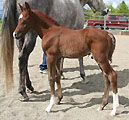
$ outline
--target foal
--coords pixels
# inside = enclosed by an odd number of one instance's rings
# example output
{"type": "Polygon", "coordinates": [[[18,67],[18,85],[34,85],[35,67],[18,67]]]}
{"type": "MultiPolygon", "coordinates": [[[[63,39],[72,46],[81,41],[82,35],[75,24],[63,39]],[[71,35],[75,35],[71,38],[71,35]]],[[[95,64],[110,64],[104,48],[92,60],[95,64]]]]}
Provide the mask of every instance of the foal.
{"type": "Polygon", "coordinates": [[[57,84],[58,92],[58,96],[57,103],[59,104],[63,96],[62,93],[60,81],[60,62],[62,57],[65,58],[81,58],[87,55],[91,52],[93,56],[93,57],[96,61],[101,69],[104,75],[105,83],[104,97],[103,98],[102,104],[99,108],[99,110],[103,110],[104,108],[108,103],[109,91],[109,86],[111,82],[113,93],[113,109],[111,113],[111,115],[115,115],[116,114],[116,110],[119,105],[117,86],[117,75],[116,73],[110,65],[109,63],[112,59],[112,55],[115,48],[115,39],[113,35],[105,31],[95,28],[89,28],[77,30],[73,30],[63,26],[59,26],[53,19],[41,12],[37,10],[32,10],[29,5],[29,4],[25,2],[25,7],[24,7],[19,4],[21,11],[21,15],[20,15],[18,24],[13,34],[15,38],[19,38],[26,34],[30,29],[34,29],[42,39],[42,48],[46,55],[48,68],[48,78],[51,90],[51,97],[49,106],[45,109],[49,113],[55,103],[55,81],[57,84]]]}

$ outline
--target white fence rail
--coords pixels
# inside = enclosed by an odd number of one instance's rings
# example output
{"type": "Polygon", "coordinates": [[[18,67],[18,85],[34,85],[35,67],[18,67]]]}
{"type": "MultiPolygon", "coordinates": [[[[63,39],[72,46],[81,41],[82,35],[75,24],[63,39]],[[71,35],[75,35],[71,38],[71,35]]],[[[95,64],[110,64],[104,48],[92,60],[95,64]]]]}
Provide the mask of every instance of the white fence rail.
{"type": "Polygon", "coordinates": [[[109,16],[107,15],[105,16],[104,17],[99,15],[92,14],[93,16],[92,15],[91,17],[91,13],[86,13],[85,16],[86,22],[86,26],[88,24],[89,25],[87,21],[87,20],[92,20],[94,21],[90,21],[88,22],[90,23],[91,22],[92,26],[91,24],[92,27],[94,23],[94,27],[95,25],[96,24],[94,20],[97,20],[98,20],[98,23],[100,19],[100,24],[101,22],[100,26],[101,25],[100,27],[104,29],[107,29],[110,23],[110,28],[117,29],[120,29],[121,28],[126,30],[129,29],[129,18],[127,17],[126,16],[129,16],[129,13],[113,13],[108,15],[112,15],[121,15],[126,17],[125,18],[125,20],[124,20],[121,18],[118,19],[120,20],[116,19],[117,20],[113,19],[115,20],[111,19],[113,20],[109,20],[107,16],[109,16]],[[123,27],[118,28],[120,27],[118,26],[122,26],[126,25],[125,29],[124,27],[122,28],[123,27]],[[120,21],[125,21],[127,22],[118,22],[120,21]],[[103,25],[102,23],[103,20],[103,25]],[[114,20],[114,24],[113,23],[114,20]],[[116,25],[116,28],[115,27],[116,25]]]}

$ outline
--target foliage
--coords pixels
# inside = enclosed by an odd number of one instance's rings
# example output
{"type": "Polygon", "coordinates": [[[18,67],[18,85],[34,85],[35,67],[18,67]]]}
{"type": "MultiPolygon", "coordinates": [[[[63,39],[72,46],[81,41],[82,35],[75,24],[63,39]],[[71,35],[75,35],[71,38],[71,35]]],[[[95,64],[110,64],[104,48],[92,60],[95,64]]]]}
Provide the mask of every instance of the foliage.
{"type": "Polygon", "coordinates": [[[126,13],[129,13],[129,8],[123,0],[122,3],[117,6],[116,12],[119,13],[123,13],[124,15],[129,17],[129,15],[126,13]]]}
{"type": "Polygon", "coordinates": [[[2,23],[2,19],[0,19],[0,30],[1,32],[2,23]]]}
{"type": "MultiPolygon", "coordinates": [[[[109,10],[109,14],[122,14],[127,17],[129,17],[129,5],[128,7],[124,1],[123,1],[116,7],[118,8],[115,8],[111,5],[106,5],[106,6],[109,10]]],[[[93,13],[93,11],[89,8],[85,9],[87,10],[84,9],[85,17],[85,19],[102,19],[105,17],[101,17],[101,16],[100,13],[96,12],[98,13],[93,13]],[[100,17],[96,17],[96,16],[100,16],[100,17]]]]}

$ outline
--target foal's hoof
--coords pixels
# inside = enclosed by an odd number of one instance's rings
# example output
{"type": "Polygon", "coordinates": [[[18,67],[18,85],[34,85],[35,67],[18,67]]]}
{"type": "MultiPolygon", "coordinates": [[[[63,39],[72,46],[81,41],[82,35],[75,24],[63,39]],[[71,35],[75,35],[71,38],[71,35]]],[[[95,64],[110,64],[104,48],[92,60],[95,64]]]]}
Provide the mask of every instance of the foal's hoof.
{"type": "Polygon", "coordinates": [[[48,114],[49,113],[51,112],[51,109],[49,105],[45,110],[48,114]]]}
{"type": "Polygon", "coordinates": [[[100,105],[97,109],[97,111],[102,111],[103,109],[100,105]]]}
{"type": "Polygon", "coordinates": [[[110,114],[111,116],[115,116],[116,114],[116,110],[112,110],[110,114]]]}
{"type": "Polygon", "coordinates": [[[58,105],[60,104],[60,100],[57,99],[56,102],[57,106],[58,105]]]}

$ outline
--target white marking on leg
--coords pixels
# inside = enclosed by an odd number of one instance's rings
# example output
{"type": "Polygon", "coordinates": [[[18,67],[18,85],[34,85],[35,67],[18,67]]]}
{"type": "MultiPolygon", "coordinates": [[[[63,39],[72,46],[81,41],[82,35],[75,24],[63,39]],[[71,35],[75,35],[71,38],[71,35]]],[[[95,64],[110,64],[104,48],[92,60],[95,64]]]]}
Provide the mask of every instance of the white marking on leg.
{"type": "Polygon", "coordinates": [[[55,101],[55,96],[51,96],[50,103],[46,109],[45,111],[48,112],[50,112],[53,106],[54,105],[56,100],[55,101]]]}
{"type": "Polygon", "coordinates": [[[117,107],[119,106],[119,102],[118,93],[114,94],[116,93],[113,93],[113,109],[111,113],[112,116],[116,115],[117,107]]]}
{"type": "Polygon", "coordinates": [[[20,14],[19,19],[23,18],[23,16],[24,15],[20,14]]]}

